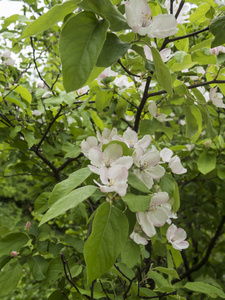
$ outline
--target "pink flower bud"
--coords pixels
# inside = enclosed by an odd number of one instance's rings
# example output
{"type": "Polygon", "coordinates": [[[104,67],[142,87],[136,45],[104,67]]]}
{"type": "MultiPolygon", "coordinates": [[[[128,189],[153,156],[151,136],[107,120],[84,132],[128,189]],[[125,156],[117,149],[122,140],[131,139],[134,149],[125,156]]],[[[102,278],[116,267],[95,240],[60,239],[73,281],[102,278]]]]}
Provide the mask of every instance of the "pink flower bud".
{"type": "Polygon", "coordinates": [[[18,253],[16,251],[12,251],[11,254],[13,257],[17,257],[18,253]]]}
{"type": "Polygon", "coordinates": [[[31,228],[31,224],[28,220],[26,224],[26,229],[30,229],[31,228]]]}

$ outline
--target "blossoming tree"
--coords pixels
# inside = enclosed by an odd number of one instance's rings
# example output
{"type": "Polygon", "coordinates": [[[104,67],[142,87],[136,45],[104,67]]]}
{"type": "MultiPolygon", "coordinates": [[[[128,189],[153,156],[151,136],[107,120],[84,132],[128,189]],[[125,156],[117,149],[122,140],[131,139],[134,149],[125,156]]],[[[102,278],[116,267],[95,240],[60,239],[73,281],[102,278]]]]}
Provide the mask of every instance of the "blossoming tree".
{"type": "Polygon", "coordinates": [[[189,2],[169,0],[163,1],[131,0],[90,0],[46,1],[47,9],[38,6],[37,0],[24,0],[24,15],[16,14],[2,21],[1,34],[5,40],[1,47],[0,84],[1,90],[0,139],[2,164],[1,168],[3,180],[11,176],[27,176],[34,186],[31,190],[36,199],[28,218],[23,218],[14,227],[3,225],[0,229],[0,297],[7,299],[21,299],[21,289],[25,290],[32,279],[40,300],[40,291],[46,290],[43,299],[198,299],[225,298],[224,287],[224,237],[222,231],[225,222],[224,203],[225,156],[224,127],[225,61],[224,2],[194,0],[189,2]],[[31,18],[26,17],[27,12],[32,14],[31,18]]]}

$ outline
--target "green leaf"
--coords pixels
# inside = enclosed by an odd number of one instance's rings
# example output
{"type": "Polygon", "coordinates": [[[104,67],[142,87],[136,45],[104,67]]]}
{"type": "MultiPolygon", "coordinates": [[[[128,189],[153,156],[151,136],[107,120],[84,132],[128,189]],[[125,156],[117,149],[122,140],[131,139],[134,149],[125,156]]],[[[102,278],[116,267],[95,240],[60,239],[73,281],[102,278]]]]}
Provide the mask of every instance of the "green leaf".
{"type": "Polygon", "coordinates": [[[206,124],[206,130],[207,134],[213,141],[217,134],[217,133],[213,126],[211,121],[211,117],[208,110],[208,106],[206,107],[199,106],[199,108],[201,111],[204,121],[206,124]]]}
{"type": "Polygon", "coordinates": [[[195,292],[202,293],[209,295],[211,298],[215,298],[219,297],[225,299],[225,293],[220,289],[210,284],[205,283],[201,282],[189,282],[185,284],[184,288],[195,292]]]}
{"type": "MultiPolygon", "coordinates": [[[[124,156],[131,156],[133,152],[133,149],[129,148],[125,142],[114,140],[113,140],[108,143],[103,145],[102,147],[102,151],[104,151],[106,148],[107,147],[112,144],[117,144],[121,146],[122,147],[123,155],[124,156]]],[[[149,190],[148,191],[149,193],[149,190]]]]}
{"type": "Polygon", "coordinates": [[[170,250],[173,258],[173,260],[177,269],[179,267],[183,261],[181,254],[181,253],[180,251],[175,249],[174,249],[172,246],[170,250]]]}
{"type": "Polygon", "coordinates": [[[126,195],[122,197],[122,200],[128,205],[129,209],[133,212],[142,212],[146,211],[149,205],[151,200],[151,196],[150,195],[146,196],[138,195],[127,193],[126,195]]]}
{"type": "Polygon", "coordinates": [[[207,151],[203,151],[203,152],[200,156],[197,163],[198,169],[201,173],[205,175],[206,174],[210,172],[216,168],[216,153],[210,153],[207,151]]]}
{"type": "Polygon", "coordinates": [[[199,126],[198,125],[198,121],[195,116],[192,112],[191,108],[188,106],[184,106],[183,109],[185,115],[186,129],[186,137],[190,138],[195,135],[198,131],[199,126]]]}
{"type": "Polygon", "coordinates": [[[85,180],[89,177],[91,173],[92,173],[88,167],[86,167],[74,172],[65,180],[55,185],[55,186],[49,198],[48,204],[50,206],[57,201],[65,196],[78,186],[85,180]]]}
{"type": "Polygon", "coordinates": [[[30,104],[32,100],[32,97],[29,91],[29,90],[24,87],[20,86],[15,87],[17,88],[13,87],[11,88],[13,91],[17,93],[25,100],[30,104]]]}
{"type": "Polygon", "coordinates": [[[195,12],[190,15],[189,20],[191,22],[196,22],[201,23],[205,21],[207,19],[205,15],[208,10],[210,9],[210,5],[206,3],[202,3],[204,4],[199,5],[195,12]]]}
{"type": "Polygon", "coordinates": [[[95,192],[97,188],[94,186],[86,186],[77,189],[71,192],[67,195],[55,202],[47,212],[42,219],[39,225],[40,226],[50,220],[66,212],[67,210],[75,207],[88,198],[95,192]]]}
{"type": "Polygon", "coordinates": [[[106,37],[106,32],[108,28],[108,22],[105,20],[98,20],[92,12],[82,12],[72,17],[68,20],[63,28],[59,41],[59,45],[60,57],[62,62],[63,82],[66,91],[69,92],[80,88],[87,82],[96,63],[106,37]]]}
{"type": "Polygon", "coordinates": [[[212,48],[223,44],[225,43],[225,16],[220,16],[222,17],[217,17],[217,18],[213,20],[209,27],[210,32],[215,36],[214,40],[212,42],[211,46],[212,48]]]}
{"type": "Polygon", "coordinates": [[[101,118],[99,116],[96,111],[92,110],[89,112],[91,113],[91,117],[93,120],[95,124],[98,128],[100,128],[101,131],[103,131],[104,127],[105,127],[103,122],[101,118]]]}
{"type": "Polygon", "coordinates": [[[29,240],[28,236],[24,233],[20,232],[16,233],[11,233],[3,237],[0,241],[0,254],[1,256],[6,255],[10,255],[11,251],[20,251],[22,247],[26,245],[29,240]]]}
{"type": "Polygon", "coordinates": [[[162,273],[172,276],[174,278],[180,279],[179,278],[179,277],[176,270],[171,268],[159,267],[158,267],[154,268],[154,269],[162,273]]]}
{"type": "Polygon", "coordinates": [[[49,10],[48,12],[41,16],[36,20],[31,23],[24,31],[21,37],[22,38],[24,38],[32,36],[40,33],[48,29],[54,25],[56,23],[63,20],[66,15],[73,12],[76,8],[80,0],[70,0],[60,4],[56,5],[49,10]]]}
{"type": "Polygon", "coordinates": [[[117,208],[112,206],[108,202],[104,202],[97,210],[97,212],[93,222],[92,232],[86,243],[84,247],[84,255],[87,267],[88,283],[92,283],[91,282],[105,273],[112,267],[121,251],[126,241],[128,235],[128,231],[129,227],[127,218],[121,210],[117,208]]]}
{"type": "Polygon", "coordinates": [[[137,190],[142,192],[145,193],[149,194],[150,191],[149,190],[145,184],[136,176],[133,172],[129,171],[128,182],[129,186],[130,185],[137,190]]]}
{"type": "Polygon", "coordinates": [[[173,59],[169,62],[171,65],[170,70],[174,72],[178,72],[184,70],[184,69],[188,69],[195,65],[197,63],[192,61],[191,56],[190,54],[186,54],[183,58],[184,59],[180,62],[176,62],[175,58],[173,61],[173,59]]]}
{"type": "Polygon", "coordinates": [[[169,69],[162,60],[161,56],[157,49],[153,47],[150,47],[151,49],[155,67],[157,79],[160,85],[161,86],[168,92],[171,97],[173,96],[172,83],[172,78],[169,69]]]}
{"type": "Polygon", "coordinates": [[[166,174],[161,178],[160,185],[160,186],[162,190],[163,191],[168,193],[170,197],[173,197],[175,190],[175,184],[176,182],[172,176],[173,175],[167,174],[166,174]]]}
{"type": "Polygon", "coordinates": [[[206,39],[200,43],[197,44],[192,47],[189,51],[191,53],[202,48],[209,48],[211,47],[211,43],[213,39],[214,38],[209,38],[207,39],[206,39]]]}
{"type": "Polygon", "coordinates": [[[223,180],[224,178],[225,180],[225,165],[221,164],[218,164],[217,167],[217,174],[219,178],[223,180]]]}
{"type": "Polygon", "coordinates": [[[173,207],[173,211],[176,213],[178,210],[180,206],[180,201],[179,190],[177,182],[175,182],[175,186],[173,198],[174,200],[173,207]]]}
{"type": "Polygon", "coordinates": [[[29,148],[30,148],[34,145],[36,140],[35,141],[34,132],[29,131],[24,129],[23,131],[22,129],[22,132],[27,143],[29,148]]]}
{"type": "Polygon", "coordinates": [[[195,62],[196,62],[200,65],[216,64],[217,63],[217,59],[215,55],[206,55],[203,51],[197,50],[199,51],[194,51],[191,55],[192,61],[195,62]]]}
{"type": "Polygon", "coordinates": [[[98,60],[96,64],[99,67],[104,67],[106,68],[110,66],[116,62],[120,57],[124,56],[127,51],[130,47],[130,43],[126,43],[121,41],[115,34],[108,32],[107,35],[106,39],[101,52],[99,56],[98,60]]]}
{"type": "Polygon", "coordinates": [[[9,268],[11,269],[1,270],[0,275],[0,298],[4,296],[7,296],[7,299],[9,299],[9,295],[14,292],[15,288],[16,288],[19,281],[22,275],[22,266],[19,264],[15,264],[17,265],[9,268]]]}
{"type": "Polygon", "coordinates": [[[30,268],[30,270],[34,278],[35,279],[39,281],[40,281],[46,278],[46,274],[45,276],[48,267],[48,263],[46,259],[43,257],[39,255],[35,255],[35,256],[29,258],[28,260],[28,264],[30,268]]]}
{"type": "Polygon", "coordinates": [[[96,94],[95,103],[96,108],[98,113],[101,113],[104,109],[105,108],[109,105],[113,97],[113,93],[107,90],[103,91],[100,91],[96,94]]]}
{"type": "Polygon", "coordinates": [[[140,249],[139,245],[136,244],[133,240],[129,239],[124,246],[122,252],[121,251],[121,256],[122,262],[126,264],[128,267],[132,268],[140,259],[140,249]]]}
{"type": "Polygon", "coordinates": [[[147,275],[148,278],[152,278],[158,286],[159,287],[164,286],[168,286],[169,284],[168,282],[162,275],[155,271],[149,271],[147,275]]]}
{"type": "Polygon", "coordinates": [[[100,0],[102,1],[96,0],[84,0],[78,5],[83,9],[89,11],[91,11],[101,16],[109,21],[110,25],[110,29],[113,31],[121,31],[129,28],[125,18],[123,16],[111,2],[110,0],[100,0]]]}
{"type": "MultiPolygon", "coordinates": [[[[196,105],[191,105],[193,106],[190,106],[191,113],[194,117],[197,122],[198,129],[197,131],[191,138],[193,142],[196,142],[200,135],[202,131],[202,115],[200,111],[196,105]]],[[[190,126],[190,122],[188,122],[188,126],[190,126]]]]}

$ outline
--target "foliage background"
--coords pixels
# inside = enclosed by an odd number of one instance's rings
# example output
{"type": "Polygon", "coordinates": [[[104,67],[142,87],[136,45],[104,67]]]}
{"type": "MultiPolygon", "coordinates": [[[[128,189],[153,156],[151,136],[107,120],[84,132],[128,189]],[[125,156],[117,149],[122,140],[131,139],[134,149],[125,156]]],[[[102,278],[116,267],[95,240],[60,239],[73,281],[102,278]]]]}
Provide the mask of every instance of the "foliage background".
{"type": "MultiPolygon", "coordinates": [[[[107,58],[96,62],[84,75],[87,80],[75,79],[76,87],[67,75],[67,67],[62,71],[61,60],[64,68],[70,62],[70,56],[63,57],[66,47],[60,36],[65,24],[71,17],[79,1],[70,1],[58,20],[55,14],[48,16],[48,26],[45,21],[35,27],[28,27],[30,23],[62,1],[46,1],[42,7],[34,0],[25,0],[23,11],[4,20],[1,29],[2,42],[0,48],[2,54],[7,48],[18,57],[15,65],[8,64],[3,56],[0,68],[1,107],[0,140],[1,169],[0,194],[0,244],[0,295],[2,299],[148,299],[155,297],[169,299],[224,299],[225,268],[223,227],[225,220],[224,193],[225,166],[224,121],[224,109],[206,101],[206,94],[196,87],[204,86],[207,92],[218,84],[220,92],[224,94],[224,66],[225,56],[223,52],[217,56],[209,52],[211,48],[224,44],[224,6],[219,6],[212,1],[191,1],[195,5],[190,12],[189,23],[178,24],[179,31],[174,38],[157,39],[157,48],[169,46],[175,55],[162,66],[160,61],[154,58],[154,64],[145,58],[142,44],[130,30],[125,21],[118,21],[116,13],[111,20],[106,11],[101,12],[95,7],[94,14],[103,17],[120,40],[116,42],[121,46],[119,54],[112,49],[107,58]],[[106,200],[99,191],[86,198],[84,202],[42,225],[37,227],[48,207],[48,199],[56,184],[67,179],[70,174],[87,166],[89,161],[81,154],[80,145],[81,141],[103,129],[116,127],[121,134],[128,126],[135,129],[142,136],[149,134],[154,136],[154,143],[159,148],[168,147],[178,154],[188,171],[185,175],[173,175],[178,184],[181,200],[176,225],[186,230],[190,247],[181,252],[168,249],[159,234],[148,246],[138,246],[129,239],[115,266],[94,283],[87,285],[87,273],[83,253],[84,243],[90,234],[91,214],[106,200]],[[158,107],[158,113],[164,113],[171,121],[161,122],[148,113],[147,100],[154,100],[158,107]],[[119,74],[106,77],[100,82],[95,79],[108,65],[119,74]],[[125,84],[115,83],[115,79],[121,75],[127,75],[125,84]],[[167,80],[160,79],[159,65],[162,69],[162,75],[168,74],[167,80]],[[149,77],[156,70],[152,80],[154,84],[150,86],[149,77]],[[19,255],[13,258],[10,251],[17,251],[19,255]],[[31,229],[26,228],[26,221],[31,222],[31,229]],[[71,276],[67,275],[67,260],[71,276]],[[87,82],[89,86],[88,91],[83,87],[87,82]],[[142,291],[138,298],[137,286],[142,291]],[[87,81],[93,68],[92,78],[87,81]],[[170,72],[166,73],[166,65],[170,72]],[[165,268],[157,271],[157,267],[165,268]],[[178,272],[180,280],[176,278],[178,272]]],[[[161,2],[151,1],[150,5],[154,16],[167,11],[161,2]]],[[[93,179],[99,178],[93,174],[83,179],[77,186],[93,185],[93,179]]],[[[161,183],[169,194],[174,194],[170,176],[161,183]]],[[[89,12],[90,1],[83,1],[73,14],[77,15],[83,9],[89,12]]],[[[114,6],[124,14],[124,7],[120,1],[112,1],[114,6]]],[[[80,19],[68,33],[76,36],[80,19]]],[[[104,1],[103,7],[111,7],[111,1],[104,1]]],[[[150,39],[144,36],[143,41],[150,44],[150,39]]],[[[123,203],[118,202],[118,206],[123,210],[123,203]]],[[[73,46],[77,53],[82,50],[73,46]]],[[[81,68],[75,73],[80,75],[81,68]]],[[[109,35],[109,41],[114,37],[109,35]]]]}

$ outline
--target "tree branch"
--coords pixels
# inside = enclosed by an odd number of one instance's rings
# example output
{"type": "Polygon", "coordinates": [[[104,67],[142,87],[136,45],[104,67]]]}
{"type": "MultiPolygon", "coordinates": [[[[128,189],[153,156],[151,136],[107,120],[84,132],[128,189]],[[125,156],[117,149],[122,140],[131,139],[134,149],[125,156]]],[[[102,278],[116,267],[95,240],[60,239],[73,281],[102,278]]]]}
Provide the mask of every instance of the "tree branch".
{"type": "Polygon", "coordinates": [[[59,110],[53,119],[52,119],[43,135],[40,141],[36,147],[37,151],[39,149],[47,135],[50,130],[52,126],[59,116],[63,108],[61,104],[60,106],[60,109],[59,110]]]}
{"type": "MultiPolygon", "coordinates": [[[[218,84],[225,83],[225,80],[210,80],[212,81],[203,82],[198,84],[194,84],[186,87],[189,89],[198,88],[196,87],[204,86],[212,84],[218,84]]],[[[166,90],[162,90],[160,91],[146,94],[148,98],[159,95],[166,94],[167,92],[166,90]]]]}
{"type": "Polygon", "coordinates": [[[33,42],[33,38],[31,36],[30,39],[31,45],[33,52],[33,59],[35,66],[36,72],[37,70],[38,75],[41,80],[49,89],[50,90],[51,90],[53,95],[55,95],[55,94],[51,88],[48,84],[44,79],[40,73],[37,65],[35,53],[35,50],[33,42]]]}
{"type": "Polygon", "coordinates": [[[179,7],[175,15],[175,19],[177,19],[185,3],[186,2],[182,0],[180,3],[179,7]]]}
{"type": "Polygon", "coordinates": [[[132,75],[130,76],[140,77],[142,76],[138,75],[137,75],[129,71],[122,63],[120,59],[117,60],[119,61],[117,61],[127,74],[132,75]]]}
{"type": "MultiPolygon", "coordinates": [[[[134,129],[136,132],[138,131],[140,119],[142,111],[149,96],[148,91],[150,85],[151,79],[151,77],[148,77],[146,83],[144,93],[140,104],[137,110],[136,116],[135,120],[134,129]]],[[[151,73],[152,75],[152,72],[151,73]]]]}

